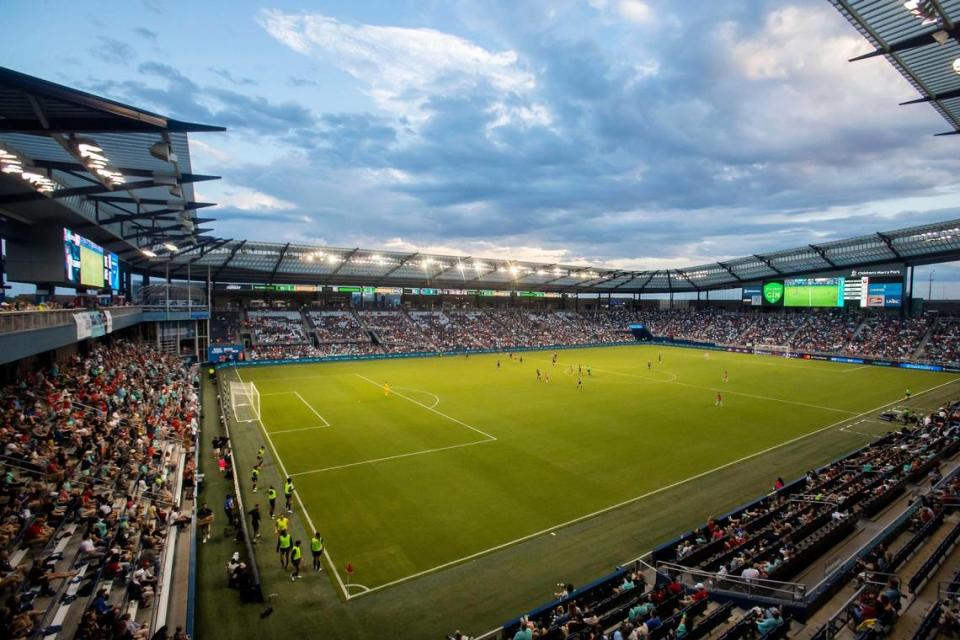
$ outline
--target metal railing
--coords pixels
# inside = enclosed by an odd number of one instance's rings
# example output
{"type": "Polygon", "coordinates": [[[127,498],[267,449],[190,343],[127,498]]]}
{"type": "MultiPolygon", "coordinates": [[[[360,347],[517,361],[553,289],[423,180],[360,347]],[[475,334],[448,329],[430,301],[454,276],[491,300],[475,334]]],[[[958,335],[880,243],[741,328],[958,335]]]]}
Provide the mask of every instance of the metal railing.
{"type": "MultiPolygon", "coordinates": [[[[51,310],[17,311],[0,312],[0,334],[43,329],[58,326],[74,324],[73,314],[90,311],[85,309],[53,309],[51,310]]],[[[141,312],[140,307],[124,306],[122,307],[111,307],[96,309],[109,311],[114,318],[141,312]]]]}
{"type": "Polygon", "coordinates": [[[733,593],[754,597],[758,597],[776,600],[785,603],[805,603],[806,593],[806,586],[799,583],[793,583],[761,578],[748,578],[729,574],[725,575],[699,569],[687,567],[673,563],[661,561],[657,563],[657,571],[674,577],[681,582],[690,585],[701,583],[711,585],[711,591],[733,593]]]}

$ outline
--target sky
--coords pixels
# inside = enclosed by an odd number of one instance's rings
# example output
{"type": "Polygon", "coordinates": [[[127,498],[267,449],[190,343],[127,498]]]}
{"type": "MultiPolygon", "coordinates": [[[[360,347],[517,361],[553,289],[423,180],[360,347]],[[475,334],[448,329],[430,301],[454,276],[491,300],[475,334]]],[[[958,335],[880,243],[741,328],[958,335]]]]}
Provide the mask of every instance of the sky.
{"type": "MultiPolygon", "coordinates": [[[[226,126],[228,133],[190,134],[194,172],[223,175],[223,181],[198,184],[198,200],[217,202],[213,235],[231,238],[437,252],[642,269],[679,267],[959,217],[957,139],[931,135],[949,127],[929,105],[897,106],[917,94],[883,58],[848,64],[846,60],[871,48],[826,0],[401,0],[302,2],[140,0],[114,1],[5,0],[0,7],[5,43],[1,65],[184,120],[226,126]]],[[[960,268],[937,266],[937,287],[960,286],[960,268]]]]}

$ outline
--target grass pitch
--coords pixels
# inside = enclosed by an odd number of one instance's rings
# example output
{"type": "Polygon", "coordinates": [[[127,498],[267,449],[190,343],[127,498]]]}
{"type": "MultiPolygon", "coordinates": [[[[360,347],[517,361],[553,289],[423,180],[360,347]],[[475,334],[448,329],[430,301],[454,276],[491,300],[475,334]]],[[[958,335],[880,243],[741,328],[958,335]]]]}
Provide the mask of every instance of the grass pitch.
{"type": "MultiPolygon", "coordinates": [[[[417,578],[552,532],[689,482],[689,491],[697,492],[696,479],[816,432],[838,429],[867,438],[890,429],[869,415],[903,397],[907,386],[915,394],[949,383],[954,375],[714,352],[640,345],[558,351],[558,363],[552,366],[550,350],[505,356],[485,355],[241,368],[242,380],[256,383],[261,395],[262,427],[277,457],[278,474],[292,474],[306,515],[305,529],[315,525],[323,534],[341,596],[357,597],[417,578]],[[577,388],[578,369],[582,366],[583,390],[577,388]],[[349,561],[355,571],[349,578],[343,569],[349,561]],[[551,381],[537,382],[536,368],[551,381]],[[718,391],[724,406],[715,406],[718,391]]],[[[769,469],[770,485],[779,469],[769,469]]],[[[245,481],[250,469],[238,471],[245,481]]]]}

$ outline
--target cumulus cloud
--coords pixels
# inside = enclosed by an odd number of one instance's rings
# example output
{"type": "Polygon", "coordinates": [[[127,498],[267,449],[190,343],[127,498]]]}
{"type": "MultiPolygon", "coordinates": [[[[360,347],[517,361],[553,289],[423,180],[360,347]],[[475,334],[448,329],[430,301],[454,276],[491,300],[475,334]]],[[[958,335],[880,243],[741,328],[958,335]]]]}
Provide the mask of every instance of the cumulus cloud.
{"type": "Polygon", "coordinates": [[[258,21],[270,35],[295,51],[304,54],[315,54],[332,61],[365,85],[368,93],[382,109],[413,118],[424,118],[424,104],[434,95],[450,95],[478,84],[488,85],[497,91],[508,93],[527,93],[535,87],[534,75],[520,66],[515,50],[490,51],[466,39],[429,28],[409,28],[369,25],[352,25],[318,13],[291,14],[276,10],[263,10],[258,21]]]}

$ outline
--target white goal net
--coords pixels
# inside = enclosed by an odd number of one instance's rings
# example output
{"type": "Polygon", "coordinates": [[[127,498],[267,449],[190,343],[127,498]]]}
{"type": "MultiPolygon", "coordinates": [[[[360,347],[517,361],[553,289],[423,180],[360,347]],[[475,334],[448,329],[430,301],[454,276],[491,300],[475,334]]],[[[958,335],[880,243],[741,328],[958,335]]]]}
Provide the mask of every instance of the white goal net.
{"type": "Polygon", "coordinates": [[[230,381],[230,402],[236,422],[253,422],[261,419],[260,394],[255,384],[251,382],[230,381]]]}
{"type": "Polygon", "coordinates": [[[773,344],[754,344],[754,354],[776,354],[778,355],[787,356],[792,353],[791,345],[773,344]]]}

